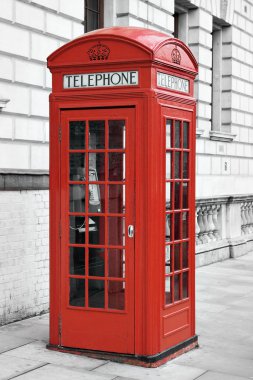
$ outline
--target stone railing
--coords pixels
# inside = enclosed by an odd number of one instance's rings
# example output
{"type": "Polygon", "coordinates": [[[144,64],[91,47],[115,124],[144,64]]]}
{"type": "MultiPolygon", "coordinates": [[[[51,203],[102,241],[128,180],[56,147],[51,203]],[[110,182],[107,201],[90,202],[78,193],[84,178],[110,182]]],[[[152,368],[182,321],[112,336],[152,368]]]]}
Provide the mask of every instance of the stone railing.
{"type": "Polygon", "coordinates": [[[200,198],[196,200],[196,243],[197,265],[203,265],[230,257],[236,257],[247,252],[253,248],[253,195],[227,197],[227,196],[208,198],[200,198]]]}

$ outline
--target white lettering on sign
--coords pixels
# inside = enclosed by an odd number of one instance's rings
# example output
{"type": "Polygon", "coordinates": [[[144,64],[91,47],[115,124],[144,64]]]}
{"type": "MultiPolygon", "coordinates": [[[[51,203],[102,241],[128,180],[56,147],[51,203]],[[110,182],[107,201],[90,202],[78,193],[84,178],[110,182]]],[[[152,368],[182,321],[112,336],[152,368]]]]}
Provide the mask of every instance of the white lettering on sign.
{"type": "Polygon", "coordinates": [[[174,76],[160,72],[157,72],[157,86],[186,93],[189,93],[189,80],[184,79],[180,77],[174,76]]]}
{"type": "Polygon", "coordinates": [[[111,72],[80,74],[72,74],[64,75],[63,82],[63,86],[65,89],[82,88],[106,87],[121,86],[131,86],[138,85],[138,71],[126,71],[122,72],[111,72]]]}

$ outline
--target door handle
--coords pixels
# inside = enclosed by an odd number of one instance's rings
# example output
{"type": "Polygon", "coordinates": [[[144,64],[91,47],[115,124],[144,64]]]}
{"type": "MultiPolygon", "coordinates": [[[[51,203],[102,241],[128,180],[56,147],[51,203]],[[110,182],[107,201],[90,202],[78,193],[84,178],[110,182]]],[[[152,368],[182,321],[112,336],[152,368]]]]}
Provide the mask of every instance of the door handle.
{"type": "Polygon", "coordinates": [[[129,238],[133,238],[134,234],[134,226],[133,225],[129,225],[128,228],[128,236],[129,238]]]}

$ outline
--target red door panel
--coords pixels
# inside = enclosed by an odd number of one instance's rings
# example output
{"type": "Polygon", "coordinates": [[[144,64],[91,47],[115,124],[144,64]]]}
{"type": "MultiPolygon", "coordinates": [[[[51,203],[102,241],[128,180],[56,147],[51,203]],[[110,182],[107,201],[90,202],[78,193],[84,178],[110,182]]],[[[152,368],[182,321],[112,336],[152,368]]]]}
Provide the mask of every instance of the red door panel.
{"type": "Polygon", "coordinates": [[[134,239],[127,236],[128,225],[134,225],[134,143],[133,138],[134,109],[125,109],[102,109],[62,111],[61,118],[62,137],[61,148],[61,187],[62,191],[61,208],[61,310],[62,327],[61,346],[126,353],[134,353],[134,239]]]}

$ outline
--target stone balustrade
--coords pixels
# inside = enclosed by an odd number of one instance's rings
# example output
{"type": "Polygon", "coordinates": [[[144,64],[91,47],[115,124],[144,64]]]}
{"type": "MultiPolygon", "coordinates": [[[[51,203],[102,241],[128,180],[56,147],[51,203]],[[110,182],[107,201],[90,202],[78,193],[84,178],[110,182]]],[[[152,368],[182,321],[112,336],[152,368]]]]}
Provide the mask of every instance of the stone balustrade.
{"type": "Polygon", "coordinates": [[[225,259],[231,257],[237,257],[253,249],[253,195],[248,195],[244,196],[232,196],[228,197],[224,196],[215,198],[200,198],[196,200],[196,262],[198,266],[225,259]]]}

